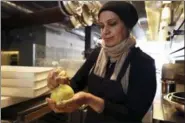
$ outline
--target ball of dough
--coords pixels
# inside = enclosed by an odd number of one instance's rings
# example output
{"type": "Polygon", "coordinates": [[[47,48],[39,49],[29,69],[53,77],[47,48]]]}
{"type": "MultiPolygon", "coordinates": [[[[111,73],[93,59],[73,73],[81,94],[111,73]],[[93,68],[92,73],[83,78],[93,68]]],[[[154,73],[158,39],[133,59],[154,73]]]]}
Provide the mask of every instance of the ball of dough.
{"type": "Polygon", "coordinates": [[[54,100],[54,102],[55,100],[57,104],[60,104],[61,101],[67,100],[73,97],[74,93],[73,89],[68,85],[66,84],[60,84],[58,87],[53,90],[52,90],[50,98],[54,100]]]}

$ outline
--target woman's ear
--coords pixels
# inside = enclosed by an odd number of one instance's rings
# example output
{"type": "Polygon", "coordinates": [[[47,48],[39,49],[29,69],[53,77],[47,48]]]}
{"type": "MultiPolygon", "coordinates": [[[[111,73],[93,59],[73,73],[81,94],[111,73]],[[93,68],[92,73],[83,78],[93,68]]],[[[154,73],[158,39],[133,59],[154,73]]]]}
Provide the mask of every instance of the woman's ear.
{"type": "Polygon", "coordinates": [[[128,39],[129,35],[130,37],[131,30],[127,28],[126,34],[127,33],[126,35],[128,39]]]}

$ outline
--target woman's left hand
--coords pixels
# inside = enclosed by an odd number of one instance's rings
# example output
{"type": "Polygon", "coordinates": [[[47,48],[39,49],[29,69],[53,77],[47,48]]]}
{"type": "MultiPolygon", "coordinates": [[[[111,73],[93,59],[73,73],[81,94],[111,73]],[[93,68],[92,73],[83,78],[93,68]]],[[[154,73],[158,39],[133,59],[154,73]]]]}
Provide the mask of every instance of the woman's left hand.
{"type": "Polygon", "coordinates": [[[46,102],[47,100],[49,106],[54,112],[59,113],[66,112],[70,113],[68,112],[73,112],[78,109],[79,109],[80,105],[81,107],[82,105],[87,103],[87,97],[88,93],[84,92],[79,92],[75,94],[71,99],[61,102],[61,104],[57,105],[56,102],[49,98],[46,99],[46,102]]]}

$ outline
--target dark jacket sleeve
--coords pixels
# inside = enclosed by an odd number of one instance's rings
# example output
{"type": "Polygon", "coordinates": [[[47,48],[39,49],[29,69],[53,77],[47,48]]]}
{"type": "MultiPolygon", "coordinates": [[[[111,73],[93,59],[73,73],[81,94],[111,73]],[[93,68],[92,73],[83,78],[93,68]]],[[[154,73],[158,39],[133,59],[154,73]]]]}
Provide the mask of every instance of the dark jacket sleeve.
{"type": "Polygon", "coordinates": [[[153,58],[151,61],[151,59],[146,62],[143,62],[139,64],[141,65],[136,65],[136,67],[131,71],[132,75],[130,75],[129,86],[127,94],[125,103],[123,104],[118,104],[105,100],[105,105],[103,113],[106,115],[107,114],[112,116],[116,119],[120,120],[120,121],[124,120],[125,121],[126,120],[135,122],[136,121],[141,121],[145,114],[147,112],[151,105],[153,101],[155,95],[156,89],[156,79],[155,64],[153,58]]]}
{"type": "Polygon", "coordinates": [[[92,67],[95,63],[99,53],[100,49],[100,47],[99,47],[95,49],[94,49],[90,55],[86,60],[85,62],[73,77],[71,80],[71,87],[73,88],[74,92],[77,92],[82,90],[87,86],[88,76],[90,71],[92,67]]]}

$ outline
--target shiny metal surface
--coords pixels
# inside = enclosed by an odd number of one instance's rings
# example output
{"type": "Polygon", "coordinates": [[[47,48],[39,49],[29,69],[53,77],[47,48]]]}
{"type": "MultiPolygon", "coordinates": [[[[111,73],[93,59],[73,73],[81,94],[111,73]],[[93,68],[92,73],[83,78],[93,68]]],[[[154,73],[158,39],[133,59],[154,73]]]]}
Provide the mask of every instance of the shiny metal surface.
{"type": "MultiPolygon", "coordinates": [[[[185,102],[181,100],[176,99],[175,101],[173,95],[176,93],[170,93],[165,96],[164,97],[165,100],[169,102],[172,106],[176,108],[177,111],[181,113],[185,113],[185,107],[184,106],[185,102]]],[[[181,99],[183,98],[182,96],[181,99]]]]}
{"type": "Polygon", "coordinates": [[[84,4],[83,9],[82,7],[83,11],[82,16],[84,22],[89,26],[91,26],[93,23],[93,17],[90,10],[87,5],[84,4]]]}
{"type": "Polygon", "coordinates": [[[176,93],[172,93],[172,100],[179,103],[184,104],[185,104],[185,92],[174,92],[176,93]]]}
{"type": "Polygon", "coordinates": [[[153,102],[153,122],[151,123],[185,123],[185,114],[178,112],[175,106],[171,104],[166,99],[165,101],[164,96],[167,94],[162,94],[162,87],[160,74],[157,74],[157,90],[155,98],[153,102]]]}
{"type": "Polygon", "coordinates": [[[73,13],[79,16],[81,16],[82,12],[82,6],[84,5],[77,1],[68,1],[69,8],[71,9],[73,13]]]}
{"type": "Polygon", "coordinates": [[[185,118],[184,114],[179,112],[180,111],[177,111],[176,107],[166,100],[165,98],[161,97],[161,99],[157,100],[154,102],[153,119],[153,123],[183,123],[185,122],[185,118]]]}
{"type": "Polygon", "coordinates": [[[74,14],[70,7],[69,8],[69,4],[68,1],[62,1],[63,4],[65,9],[69,14],[69,15],[73,15],[74,14]]]}
{"type": "Polygon", "coordinates": [[[162,81],[162,92],[163,94],[167,94],[173,92],[177,91],[176,90],[176,86],[175,81],[162,81]]]}
{"type": "Polygon", "coordinates": [[[79,28],[82,27],[82,23],[79,21],[78,17],[74,16],[70,16],[70,20],[72,24],[75,28],[79,28]]]}

